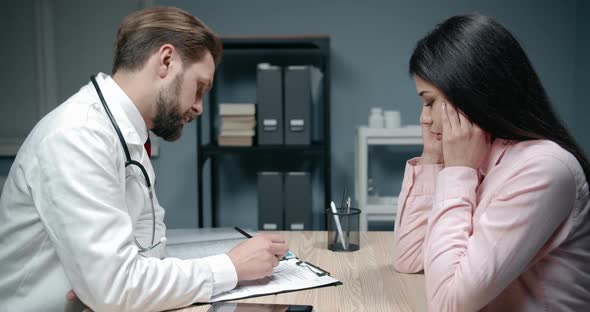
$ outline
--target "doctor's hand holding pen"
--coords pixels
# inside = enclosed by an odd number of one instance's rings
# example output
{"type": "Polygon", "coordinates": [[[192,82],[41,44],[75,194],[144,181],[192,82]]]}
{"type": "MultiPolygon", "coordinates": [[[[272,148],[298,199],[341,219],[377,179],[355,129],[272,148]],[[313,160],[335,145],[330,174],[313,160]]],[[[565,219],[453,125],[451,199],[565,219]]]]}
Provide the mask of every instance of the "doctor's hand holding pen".
{"type": "Polygon", "coordinates": [[[234,265],[239,281],[244,280],[250,280],[262,278],[272,275],[274,267],[278,266],[280,257],[281,258],[287,253],[289,249],[283,237],[279,234],[263,233],[254,236],[230,250],[227,254],[234,265]]]}

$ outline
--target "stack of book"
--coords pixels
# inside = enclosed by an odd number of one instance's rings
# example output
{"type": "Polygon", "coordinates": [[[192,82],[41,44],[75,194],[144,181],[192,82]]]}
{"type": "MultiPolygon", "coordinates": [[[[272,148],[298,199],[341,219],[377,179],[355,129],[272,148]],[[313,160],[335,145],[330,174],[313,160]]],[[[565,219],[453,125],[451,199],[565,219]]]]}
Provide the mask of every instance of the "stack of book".
{"type": "Polygon", "coordinates": [[[252,146],[255,133],[256,122],[255,111],[255,104],[247,103],[222,103],[219,107],[219,113],[221,120],[221,125],[218,140],[218,146],[252,146]]]}

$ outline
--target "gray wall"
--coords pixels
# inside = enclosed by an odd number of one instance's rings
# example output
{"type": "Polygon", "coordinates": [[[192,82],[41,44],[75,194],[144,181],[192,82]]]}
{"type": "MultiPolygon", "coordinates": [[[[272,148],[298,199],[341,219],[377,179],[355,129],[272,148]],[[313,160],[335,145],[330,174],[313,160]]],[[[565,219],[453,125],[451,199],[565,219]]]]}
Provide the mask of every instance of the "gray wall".
{"type": "MultiPolygon", "coordinates": [[[[494,16],[517,36],[528,53],[560,115],[586,149],[590,151],[590,138],[584,135],[590,128],[583,112],[590,111],[582,94],[588,86],[590,45],[588,41],[590,9],[585,0],[554,1],[538,0],[476,2],[472,1],[384,1],[371,0],[362,2],[328,0],[320,1],[302,0],[295,2],[265,0],[251,1],[162,1],[154,1],[159,5],[174,5],[186,9],[202,19],[221,35],[264,34],[328,34],[332,41],[332,146],[333,198],[339,198],[344,185],[351,189],[354,184],[354,127],[367,123],[368,109],[373,106],[401,110],[404,124],[416,123],[419,115],[420,101],[407,74],[407,63],[415,42],[446,17],[456,14],[475,11],[494,16]]],[[[122,17],[139,6],[138,2],[112,0],[96,2],[89,1],[55,0],[55,27],[58,100],[62,101],[86,83],[90,74],[99,71],[110,72],[115,31],[122,17]]],[[[166,221],[170,228],[196,226],[196,197],[195,123],[186,127],[184,135],[178,143],[161,143],[161,156],[153,162],[158,178],[156,186],[161,203],[167,208],[166,221]]],[[[253,228],[256,223],[255,204],[252,186],[241,185],[241,181],[253,181],[243,172],[250,173],[238,160],[228,160],[221,180],[226,182],[220,217],[223,225],[241,225],[253,228]]],[[[413,154],[406,151],[397,155],[386,147],[375,151],[375,171],[383,173],[375,179],[380,183],[380,193],[392,195],[398,193],[402,161],[413,154]]],[[[0,175],[6,175],[12,158],[0,158],[0,175]]],[[[12,88],[14,81],[1,79],[1,89],[12,88]]],[[[35,74],[24,71],[18,77],[35,81],[35,74]]],[[[12,103],[3,100],[0,105],[5,108],[12,103]]],[[[5,21],[0,19],[0,26],[5,26],[5,21]]]]}
{"type": "Polygon", "coordinates": [[[88,83],[90,75],[98,72],[111,73],[113,54],[113,47],[117,29],[123,17],[140,7],[135,1],[123,1],[117,0],[93,1],[56,0],[55,5],[55,33],[56,43],[57,89],[58,101],[62,102],[79,90],[81,86],[88,83]]]}
{"type": "MultiPolygon", "coordinates": [[[[55,37],[55,60],[58,102],[52,105],[56,106],[74,93],[84,84],[88,82],[90,74],[100,71],[110,73],[114,39],[118,25],[123,17],[139,7],[138,1],[122,1],[116,0],[94,1],[59,0],[45,0],[51,3],[54,11],[53,30],[55,37]]],[[[0,23],[2,47],[0,54],[5,63],[0,80],[0,114],[13,114],[17,112],[21,117],[28,112],[20,112],[25,103],[38,102],[38,60],[34,49],[37,45],[34,26],[34,0],[24,1],[2,1],[0,8],[0,23]]],[[[1,135],[13,135],[13,131],[18,133],[31,131],[32,126],[21,122],[11,130],[0,126],[1,135]]],[[[7,176],[15,157],[0,157],[0,176],[7,176]]],[[[34,116],[38,111],[28,111],[34,116]]],[[[36,105],[28,105],[24,107],[36,107],[36,105]]]]}
{"type": "Polygon", "coordinates": [[[26,103],[38,103],[37,80],[21,73],[37,73],[37,56],[35,48],[36,39],[33,1],[29,0],[16,3],[8,2],[0,2],[0,22],[2,26],[0,34],[0,42],[2,42],[2,49],[0,49],[0,59],[4,61],[0,83],[1,88],[0,97],[0,130],[4,137],[14,137],[18,138],[25,137],[28,132],[34,125],[38,113],[36,109],[38,105],[26,105],[26,103]],[[21,117],[17,122],[13,116],[21,117]]]}
{"type": "Polygon", "coordinates": [[[574,127],[577,141],[585,150],[587,156],[590,156],[590,102],[588,98],[588,91],[590,87],[590,1],[578,1],[576,20],[577,22],[575,60],[575,102],[573,106],[575,113],[574,127]]]}
{"type": "MultiPolygon", "coordinates": [[[[2,136],[17,137],[27,133],[32,128],[33,124],[14,121],[13,123],[10,117],[15,115],[24,116],[26,121],[31,120],[37,115],[37,111],[22,111],[23,107],[32,107],[22,105],[29,102],[37,102],[38,92],[33,92],[37,86],[36,73],[36,54],[34,49],[30,49],[31,43],[35,43],[33,1],[0,2],[0,42],[2,42],[2,49],[0,49],[0,59],[4,60],[2,74],[0,78],[0,118],[3,122],[0,126],[0,132],[2,136]]],[[[7,176],[14,157],[0,157],[0,176],[7,176]]]]}

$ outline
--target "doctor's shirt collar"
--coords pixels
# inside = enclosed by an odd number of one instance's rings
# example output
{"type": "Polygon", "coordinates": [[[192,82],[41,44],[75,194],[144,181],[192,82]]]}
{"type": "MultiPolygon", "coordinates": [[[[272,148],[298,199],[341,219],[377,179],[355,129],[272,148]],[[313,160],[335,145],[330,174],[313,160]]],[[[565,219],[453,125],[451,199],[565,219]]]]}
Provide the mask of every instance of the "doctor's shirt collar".
{"type": "Polygon", "coordinates": [[[142,117],[136,106],[127,95],[120,87],[110,76],[100,72],[97,76],[97,81],[104,94],[107,104],[111,110],[128,144],[144,145],[148,137],[148,131],[145,122],[142,117]]]}

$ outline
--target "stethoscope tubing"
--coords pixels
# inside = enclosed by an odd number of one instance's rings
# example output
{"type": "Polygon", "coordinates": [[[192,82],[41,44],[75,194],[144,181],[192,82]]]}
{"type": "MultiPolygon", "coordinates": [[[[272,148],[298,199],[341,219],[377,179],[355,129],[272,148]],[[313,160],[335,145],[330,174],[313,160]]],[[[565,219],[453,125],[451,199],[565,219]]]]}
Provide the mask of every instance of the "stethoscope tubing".
{"type": "Polygon", "coordinates": [[[154,245],[155,235],[155,227],[156,223],[155,218],[155,210],[153,202],[153,196],[150,179],[144,166],[137,161],[131,159],[130,153],[125,140],[108,106],[94,75],[93,74],[90,78],[93,85],[98,95],[104,109],[116,133],[123,148],[126,157],[125,168],[129,166],[134,166],[140,169],[145,178],[151,203],[152,217],[152,233],[150,246],[144,247],[140,244],[134,236],[135,243],[139,249],[139,252],[145,252],[150,250],[161,244],[165,238],[163,237],[158,243],[154,245]]]}

